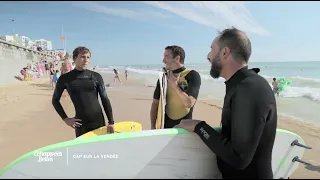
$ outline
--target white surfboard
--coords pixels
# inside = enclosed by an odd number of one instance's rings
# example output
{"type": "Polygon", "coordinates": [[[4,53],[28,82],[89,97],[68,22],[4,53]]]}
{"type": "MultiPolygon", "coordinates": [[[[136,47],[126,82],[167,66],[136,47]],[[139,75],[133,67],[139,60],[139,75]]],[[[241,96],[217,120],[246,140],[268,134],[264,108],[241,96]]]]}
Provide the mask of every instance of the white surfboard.
{"type": "Polygon", "coordinates": [[[160,92],[160,97],[159,101],[157,117],[156,124],[156,129],[162,129],[164,128],[165,114],[166,99],[167,89],[167,79],[165,73],[161,72],[159,72],[159,76],[160,92]]]}
{"type": "MultiPolygon", "coordinates": [[[[48,146],[26,154],[11,163],[0,172],[1,178],[29,178],[33,179],[40,178],[165,178],[180,179],[184,178],[213,179],[221,178],[221,174],[217,166],[215,154],[209,149],[195,133],[190,133],[182,129],[161,129],[136,132],[127,132],[115,134],[103,135],[90,138],[77,139],[48,146]]],[[[304,144],[303,140],[296,134],[278,128],[273,153],[272,167],[275,179],[280,178],[287,178],[295,171],[300,163],[291,161],[297,156],[302,160],[304,148],[290,145],[294,140],[298,140],[300,144],[304,144]]]]}

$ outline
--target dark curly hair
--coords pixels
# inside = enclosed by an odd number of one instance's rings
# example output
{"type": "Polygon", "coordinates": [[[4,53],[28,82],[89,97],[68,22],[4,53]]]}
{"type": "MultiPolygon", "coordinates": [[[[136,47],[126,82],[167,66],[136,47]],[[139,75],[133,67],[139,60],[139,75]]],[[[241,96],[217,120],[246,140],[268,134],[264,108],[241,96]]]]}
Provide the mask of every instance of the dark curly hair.
{"type": "Polygon", "coordinates": [[[75,59],[80,55],[87,53],[90,53],[90,57],[91,55],[91,54],[90,50],[87,48],[82,46],[78,46],[78,47],[74,49],[73,54],[73,59],[75,59]]]}
{"type": "Polygon", "coordinates": [[[176,56],[180,56],[180,63],[183,64],[184,64],[185,56],[185,52],[183,48],[179,46],[174,45],[172,46],[168,46],[164,49],[167,50],[171,50],[173,58],[178,57],[176,56]]]}

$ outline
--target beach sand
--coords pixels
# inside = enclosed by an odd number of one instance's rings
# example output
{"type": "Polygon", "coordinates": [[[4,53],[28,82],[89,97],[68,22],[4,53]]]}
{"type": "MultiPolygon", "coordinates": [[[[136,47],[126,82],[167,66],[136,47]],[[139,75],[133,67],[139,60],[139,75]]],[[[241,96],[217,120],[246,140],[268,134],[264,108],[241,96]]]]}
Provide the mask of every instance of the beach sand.
{"type": "MultiPolygon", "coordinates": [[[[14,85],[0,87],[0,112],[1,116],[0,127],[0,148],[2,153],[0,159],[0,169],[21,155],[38,148],[51,144],[69,140],[75,138],[74,130],[66,125],[60,118],[52,106],[51,101],[53,91],[49,86],[49,79],[46,77],[31,81],[18,83],[14,85]]],[[[115,121],[135,121],[141,123],[145,130],[150,129],[149,114],[154,87],[139,86],[134,82],[124,82],[121,86],[119,83],[113,84],[112,76],[105,76],[105,82],[110,84],[112,88],[107,88],[108,94],[112,104],[115,121]]],[[[311,150],[306,150],[303,159],[313,164],[315,166],[307,167],[300,165],[298,169],[290,178],[320,178],[320,127],[315,125],[295,121],[279,117],[278,128],[286,129],[298,134],[305,140],[306,144],[314,148],[311,150]]],[[[212,126],[219,126],[221,113],[222,101],[198,101],[194,109],[194,119],[204,120],[212,126]]],[[[64,96],[61,100],[63,106],[69,116],[74,116],[74,108],[68,96],[64,96]]]]}

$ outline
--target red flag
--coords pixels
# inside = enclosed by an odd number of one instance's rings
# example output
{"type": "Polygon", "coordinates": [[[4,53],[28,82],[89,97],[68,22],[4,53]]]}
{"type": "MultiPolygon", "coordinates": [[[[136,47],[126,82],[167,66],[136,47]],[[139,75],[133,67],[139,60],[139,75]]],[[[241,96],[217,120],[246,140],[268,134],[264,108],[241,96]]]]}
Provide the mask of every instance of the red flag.
{"type": "Polygon", "coordinates": [[[65,36],[61,36],[60,39],[61,41],[62,39],[62,41],[66,39],[65,36]]]}

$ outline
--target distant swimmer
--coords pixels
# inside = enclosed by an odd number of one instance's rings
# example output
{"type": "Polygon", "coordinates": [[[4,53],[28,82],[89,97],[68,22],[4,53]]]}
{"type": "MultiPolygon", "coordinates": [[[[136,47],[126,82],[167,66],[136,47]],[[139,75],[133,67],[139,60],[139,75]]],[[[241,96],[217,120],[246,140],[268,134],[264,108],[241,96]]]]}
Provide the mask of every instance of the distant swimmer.
{"type": "Polygon", "coordinates": [[[113,69],[115,75],[114,78],[114,84],[116,80],[117,79],[122,85],[121,79],[120,81],[120,76],[119,72],[115,69],[113,69]]]}
{"type": "MultiPolygon", "coordinates": [[[[168,81],[167,94],[167,101],[165,111],[165,117],[164,128],[172,128],[176,125],[179,124],[182,119],[191,119],[193,111],[194,106],[198,97],[199,92],[201,84],[201,80],[200,76],[198,72],[194,70],[188,69],[184,67],[185,56],[185,52],[182,47],[176,46],[166,46],[164,54],[163,62],[166,66],[167,73],[166,73],[168,81]]],[[[150,112],[151,124],[151,129],[155,129],[158,107],[160,96],[160,84],[158,79],[154,94],[150,112]]]]}
{"type": "Polygon", "coordinates": [[[248,62],[251,55],[251,43],[245,33],[232,27],[221,32],[212,43],[211,50],[208,54],[207,58],[211,65],[210,75],[215,79],[221,77],[225,78],[226,90],[222,112],[221,121],[222,131],[218,132],[204,121],[196,120],[184,120],[176,127],[186,129],[199,135],[201,139],[211,150],[217,157],[217,164],[219,169],[222,174],[223,179],[273,179],[272,162],[272,152],[275,140],[277,124],[277,110],[275,98],[270,89],[270,85],[263,77],[248,69],[248,62]]]}
{"type": "Polygon", "coordinates": [[[107,92],[102,77],[99,73],[86,69],[90,61],[91,53],[89,49],[85,47],[77,47],[73,52],[73,59],[75,62],[75,69],[68,73],[61,75],[57,82],[55,90],[53,95],[52,102],[54,107],[57,112],[67,125],[75,129],[76,138],[88,132],[109,124],[107,129],[110,133],[114,132],[113,124],[114,124],[112,108],[110,101],[107,95],[107,92]],[[66,88],[74,105],[76,114],[74,118],[69,118],[65,112],[60,102],[61,95],[66,88]],[[108,123],[105,122],[105,118],[98,99],[98,93],[100,96],[103,107],[108,119],[108,123]]]}
{"type": "Polygon", "coordinates": [[[279,93],[278,82],[274,76],[272,84],[273,88],[273,92],[275,95],[276,93],[279,98],[279,93]]]}

